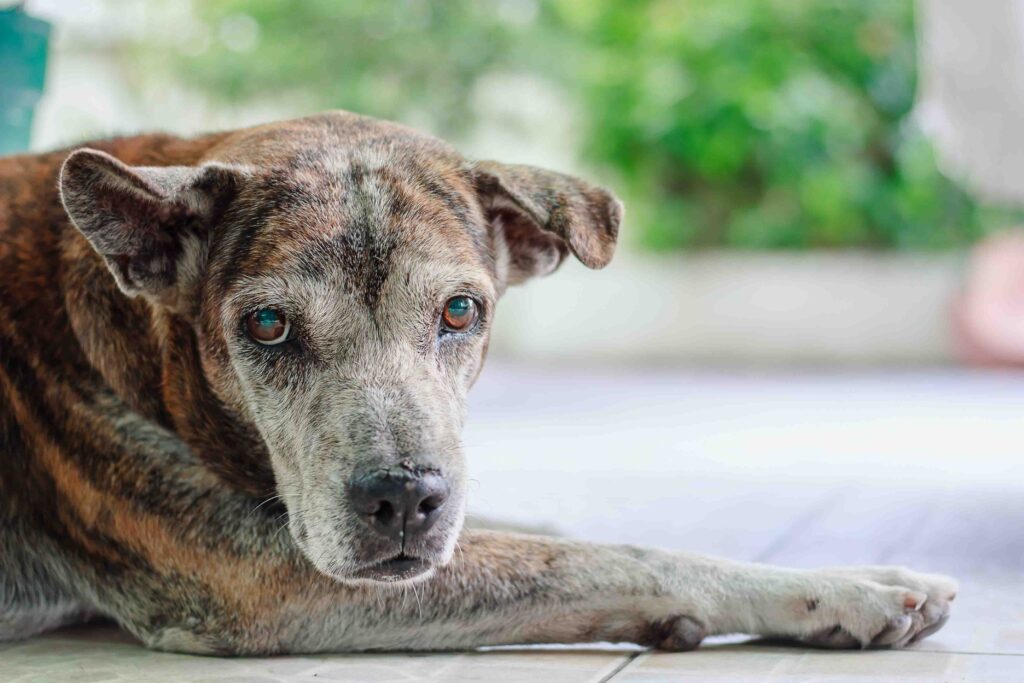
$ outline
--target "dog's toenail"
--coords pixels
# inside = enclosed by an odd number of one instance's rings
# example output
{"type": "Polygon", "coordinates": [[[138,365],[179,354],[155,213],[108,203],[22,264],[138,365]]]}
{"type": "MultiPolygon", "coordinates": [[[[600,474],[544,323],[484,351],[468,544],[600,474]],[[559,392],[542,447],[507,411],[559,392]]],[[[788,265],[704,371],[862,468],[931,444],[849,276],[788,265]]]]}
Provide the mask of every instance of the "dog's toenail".
{"type": "Polygon", "coordinates": [[[905,595],[903,604],[905,609],[908,609],[918,611],[923,607],[927,599],[926,594],[916,593],[909,593],[905,595]]]}

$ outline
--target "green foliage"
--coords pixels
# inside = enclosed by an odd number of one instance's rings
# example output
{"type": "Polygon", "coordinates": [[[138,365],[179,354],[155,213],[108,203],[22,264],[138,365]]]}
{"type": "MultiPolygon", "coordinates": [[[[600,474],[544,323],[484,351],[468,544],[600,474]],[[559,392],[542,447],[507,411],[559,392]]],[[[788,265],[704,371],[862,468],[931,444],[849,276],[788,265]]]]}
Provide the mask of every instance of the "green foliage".
{"type": "Polygon", "coordinates": [[[656,251],[700,247],[774,248],[855,247],[910,249],[946,248],[967,244],[1006,215],[979,206],[937,171],[931,148],[908,117],[916,88],[912,0],[497,0],[408,0],[399,3],[323,0],[204,0],[196,9],[218,39],[203,53],[177,64],[192,83],[233,101],[269,97],[299,97],[318,107],[339,107],[391,118],[408,118],[411,112],[425,113],[442,133],[455,136],[472,123],[474,84],[493,71],[536,74],[557,84],[581,106],[585,159],[607,170],[629,202],[633,228],[643,245],[656,251]],[[259,29],[259,44],[252,52],[232,51],[232,32],[259,29]]]}

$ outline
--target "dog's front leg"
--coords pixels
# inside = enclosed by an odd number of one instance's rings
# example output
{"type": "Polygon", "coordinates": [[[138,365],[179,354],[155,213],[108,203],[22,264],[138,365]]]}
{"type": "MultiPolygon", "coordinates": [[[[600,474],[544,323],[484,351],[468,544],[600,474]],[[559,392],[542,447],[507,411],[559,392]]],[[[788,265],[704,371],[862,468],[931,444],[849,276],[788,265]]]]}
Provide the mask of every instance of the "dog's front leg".
{"type": "Polygon", "coordinates": [[[205,609],[232,604],[232,610],[197,612],[187,628],[163,620],[162,628],[143,634],[150,646],[163,649],[245,654],[388,649],[441,650],[500,644],[625,641],[674,650],[693,649],[709,634],[741,633],[785,637],[828,647],[901,646],[936,629],[945,618],[956,586],[953,580],[891,568],[802,571],[627,547],[596,545],[533,536],[467,531],[451,563],[420,583],[390,586],[338,584],[315,573],[297,557],[284,564],[265,556],[258,564],[261,575],[232,584],[238,593],[201,600],[184,595],[205,609]]]}
{"type": "Polygon", "coordinates": [[[946,618],[957,584],[946,577],[919,574],[895,567],[804,571],[629,547],[596,545],[538,537],[484,532],[467,532],[452,563],[424,584],[394,591],[389,597],[389,619],[376,630],[368,629],[360,647],[450,648],[506,643],[625,641],[674,650],[693,649],[709,634],[743,633],[791,638],[817,645],[834,647],[901,646],[936,629],[946,618]]]}

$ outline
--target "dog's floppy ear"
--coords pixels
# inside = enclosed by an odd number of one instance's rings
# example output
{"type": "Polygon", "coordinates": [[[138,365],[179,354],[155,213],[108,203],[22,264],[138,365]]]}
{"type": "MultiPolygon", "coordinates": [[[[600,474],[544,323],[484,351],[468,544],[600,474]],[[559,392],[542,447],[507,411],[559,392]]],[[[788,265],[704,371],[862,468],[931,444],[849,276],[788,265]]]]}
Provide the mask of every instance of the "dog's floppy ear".
{"type": "Polygon", "coordinates": [[[158,300],[167,300],[173,292],[194,282],[205,265],[208,233],[211,223],[237,190],[238,169],[223,165],[148,167],[127,165],[105,152],[84,148],[72,153],[63,163],[59,185],[64,207],[72,221],[104,259],[122,291],[130,295],[144,294],[158,300]]]}
{"type": "Polygon", "coordinates": [[[471,168],[478,194],[488,219],[503,239],[508,253],[506,284],[518,284],[531,277],[545,275],[555,270],[570,250],[583,264],[591,268],[600,268],[608,264],[613,255],[623,212],[622,203],[607,191],[571,176],[530,166],[485,161],[473,164],[471,168]]]}

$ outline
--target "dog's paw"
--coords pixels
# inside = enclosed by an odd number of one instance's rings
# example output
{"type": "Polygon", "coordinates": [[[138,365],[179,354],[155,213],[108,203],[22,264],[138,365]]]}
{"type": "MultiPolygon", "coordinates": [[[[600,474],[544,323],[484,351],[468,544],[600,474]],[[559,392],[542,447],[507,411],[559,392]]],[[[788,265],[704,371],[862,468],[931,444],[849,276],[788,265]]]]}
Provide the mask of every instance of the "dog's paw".
{"type": "Polygon", "coordinates": [[[816,573],[820,581],[816,582],[818,594],[806,599],[806,611],[818,623],[813,630],[798,639],[805,644],[828,648],[900,648],[929,636],[939,630],[948,620],[951,604],[957,593],[957,581],[945,576],[919,573],[897,567],[858,567],[823,570],[816,573]]]}

